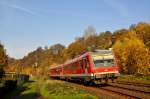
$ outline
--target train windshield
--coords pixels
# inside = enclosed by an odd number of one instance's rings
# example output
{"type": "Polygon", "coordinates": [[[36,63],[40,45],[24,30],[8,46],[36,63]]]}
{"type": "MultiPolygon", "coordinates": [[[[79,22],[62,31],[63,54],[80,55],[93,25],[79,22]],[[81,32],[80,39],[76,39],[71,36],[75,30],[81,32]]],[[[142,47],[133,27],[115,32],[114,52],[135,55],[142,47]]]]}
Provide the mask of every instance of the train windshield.
{"type": "Polygon", "coordinates": [[[112,53],[112,51],[106,50],[100,50],[99,52],[95,52],[91,54],[93,60],[94,66],[95,68],[106,67],[110,67],[114,66],[114,57],[112,53]]]}
{"type": "Polygon", "coordinates": [[[110,67],[114,66],[114,60],[112,59],[105,59],[103,60],[94,60],[94,66],[95,68],[106,67],[110,67]]]}

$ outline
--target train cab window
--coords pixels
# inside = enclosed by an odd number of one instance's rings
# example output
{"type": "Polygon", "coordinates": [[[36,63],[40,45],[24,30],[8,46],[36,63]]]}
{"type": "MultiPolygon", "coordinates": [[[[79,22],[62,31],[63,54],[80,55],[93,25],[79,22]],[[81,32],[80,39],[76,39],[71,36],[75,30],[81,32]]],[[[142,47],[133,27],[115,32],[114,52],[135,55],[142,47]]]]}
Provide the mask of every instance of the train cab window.
{"type": "Polygon", "coordinates": [[[114,65],[114,60],[112,59],[107,59],[103,60],[94,60],[95,68],[102,67],[109,67],[114,65]]]}
{"type": "Polygon", "coordinates": [[[104,61],[102,60],[95,60],[94,63],[95,64],[95,68],[104,66],[104,61]]]}
{"type": "Polygon", "coordinates": [[[114,65],[114,60],[112,59],[107,59],[109,60],[104,60],[104,66],[110,66],[114,65]]]}

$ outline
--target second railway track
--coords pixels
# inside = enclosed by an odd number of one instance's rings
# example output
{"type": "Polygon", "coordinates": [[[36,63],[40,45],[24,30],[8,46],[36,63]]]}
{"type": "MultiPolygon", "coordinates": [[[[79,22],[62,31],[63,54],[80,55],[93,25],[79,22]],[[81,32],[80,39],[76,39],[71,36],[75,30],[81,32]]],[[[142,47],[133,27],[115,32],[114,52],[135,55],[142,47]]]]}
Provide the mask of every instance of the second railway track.
{"type": "Polygon", "coordinates": [[[116,81],[115,83],[127,85],[131,85],[144,87],[149,87],[150,89],[150,84],[141,83],[133,82],[121,81],[116,81]]]}
{"type": "Polygon", "coordinates": [[[138,86],[130,85],[121,84],[115,83],[108,83],[108,85],[107,86],[103,86],[99,87],[100,89],[113,92],[117,94],[123,95],[131,98],[135,98],[146,99],[150,99],[150,88],[138,86]]]}
{"type": "Polygon", "coordinates": [[[85,85],[73,82],[67,82],[69,86],[69,84],[72,86],[76,86],[80,88],[84,89],[91,92],[91,93],[95,93],[98,97],[103,99],[103,97],[104,95],[104,99],[106,99],[105,97],[108,96],[112,98],[110,99],[150,99],[150,89],[149,87],[130,85],[123,84],[113,83],[109,83],[105,85],[97,84],[98,85],[89,86],[85,86],[85,85]]]}

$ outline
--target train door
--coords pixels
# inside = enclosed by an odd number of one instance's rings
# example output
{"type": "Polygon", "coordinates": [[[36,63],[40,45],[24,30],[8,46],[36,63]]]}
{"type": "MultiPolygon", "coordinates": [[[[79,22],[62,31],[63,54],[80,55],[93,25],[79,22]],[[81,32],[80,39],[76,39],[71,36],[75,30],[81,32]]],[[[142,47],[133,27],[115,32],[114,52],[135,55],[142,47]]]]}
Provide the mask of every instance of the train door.
{"type": "Polygon", "coordinates": [[[80,61],[80,65],[82,70],[82,73],[85,73],[85,69],[82,58],[80,61]]]}
{"type": "Polygon", "coordinates": [[[84,71],[86,75],[87,73],[88,75],[89,66],[88,57],[87,57],[83,58],[84,71]]]}
{"type": "Polygon", "coordinates": [[[89,66],[88,57],[85,57],[80,60],[80,65],[82,68],[82,73],[87,74],[89,70],[89,66]]]}

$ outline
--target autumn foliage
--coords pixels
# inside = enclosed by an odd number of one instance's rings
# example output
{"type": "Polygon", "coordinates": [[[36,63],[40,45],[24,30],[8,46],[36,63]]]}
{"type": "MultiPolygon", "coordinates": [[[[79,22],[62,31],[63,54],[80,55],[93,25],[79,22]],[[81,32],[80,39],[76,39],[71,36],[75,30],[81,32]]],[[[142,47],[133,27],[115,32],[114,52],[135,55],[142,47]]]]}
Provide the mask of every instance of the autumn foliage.
{"type": "Polygon", "coordinates": [[[113,47],[114,53],[116,57],[118,65],[120,66],[121,72],[128,74],[140,74],[149,75],[150,73],[150,59],[149,52],[148,48],[144,45],[143,41],[139,39],[134,31],[130,31],[122,36],[124,36],[124,37],[116,42],[114,46],[113,47]]]}
{"type": "Polygon", "coordinates": [[[142,22],[135,25],[131,25],[129,29],[122,29],[112,32],[108,31],[104,32],[96,33],[96,30],[91,26],[86,29],[83,37],[77,37],[74,42],[73,42],[67,47],[61,44],[55,44],[49,47],[38,47],[35,51],[31,52],[26,56],[22,59],[16,60],[9,59],[9,66],[6,70],[16,71],[20,72],[20,71],[25,73],[34,75],[35,74],[39,74],[43,75],[47,73],[49,67],[52,66],[59,64],[78,56],[78,55],[82,54],[87,51],[89,47],[91,49],[89,50],[102,49],[108,49],[112,47],[117,61],[118,66],[120,67],[120,73],[131,74],[150,75],[150,24],[142,22]]]}
{"type": "Polygon", "coordinates": [[[0,43],[0,78],[1,78],[4,72],[4,66],[8,65],[7,64],[7,56],[3,45],[0,43]]]}

